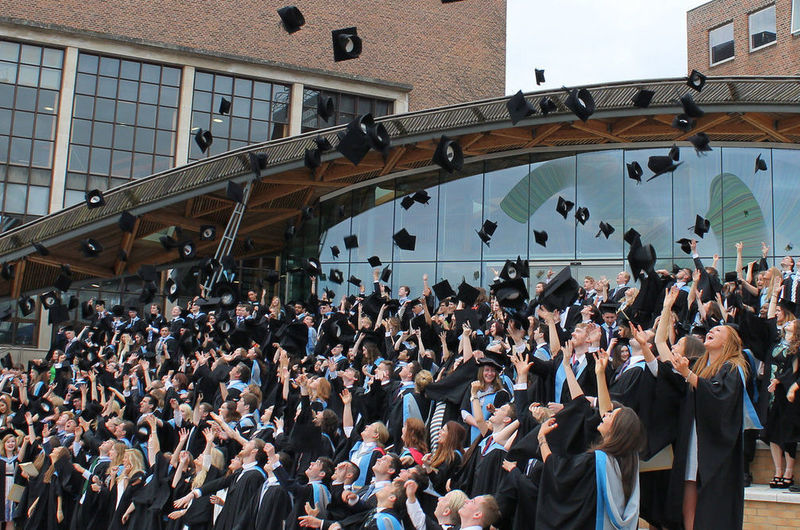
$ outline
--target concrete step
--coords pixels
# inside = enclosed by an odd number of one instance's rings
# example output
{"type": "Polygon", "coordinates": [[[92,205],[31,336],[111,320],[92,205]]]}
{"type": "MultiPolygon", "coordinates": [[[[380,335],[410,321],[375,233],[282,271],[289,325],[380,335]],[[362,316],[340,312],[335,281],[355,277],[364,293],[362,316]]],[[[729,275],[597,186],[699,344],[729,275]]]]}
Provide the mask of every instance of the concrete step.
{"type": "Polygon", "coordinates": [[[792,493],[782,489],[772,489],[767,485],[755,484],[745,490],[744,528],[750,530],[795,529],[800,525],[800,493],[792,493]]]}

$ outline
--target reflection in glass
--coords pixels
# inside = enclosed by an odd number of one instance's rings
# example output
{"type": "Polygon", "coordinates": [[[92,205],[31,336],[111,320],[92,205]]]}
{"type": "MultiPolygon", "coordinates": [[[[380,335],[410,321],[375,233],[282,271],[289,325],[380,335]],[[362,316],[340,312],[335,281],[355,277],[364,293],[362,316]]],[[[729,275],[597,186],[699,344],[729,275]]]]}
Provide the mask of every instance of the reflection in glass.
{"type": "Polygon", "coordinates": [[[760,246],[762,241],[767,242],[772,240],[772,199],[769,163],[767,171],[754,172],[754,163],[758,155],[769,161],[769,150],[744,148],[730,149],[724,148],[722,152],[723,181],[722,185],[723,207],[722,205],[724,242],[723,255],[736,256],[735,243],[742,241],[744,245],[743,253],[744,257],[761,257],[760,246]]]}
{"type": "MultiPolygon", "coordinates": [[[[698,252],[702,255],[722,254],[722,224],[723,220],[722,199],[723,177],[720,170],[721,150],[717,148],[712,151],[698,155],[691,149],[681,149],[681,160],[685,162],[675,170],[673,177],[674,210],[673,214],[674,240],[682,238],[697,238],[693,231],[696,215],[700,215],[710,221],[712,229],[699,241],[698,252]]],[[[673,251],[676,256],[683,253],[676,243],[673,251]]],[[[668,175],[662,175],[657,178],[662,178],[668,175]]]]}
{"type": "Polygon", "coordinates": [[[528,254],[529,209],[530,203],[528,182],[527,177],[530,171],[528,156],[509,160],[487,162],[487,171],[484,183],[484,218],[496,222],[498,226],[489,246],[483,246],[483,259],[504,259],[509,256],[524,255],[528,254]],[[510,167],[497,167],[500,163],[510,167]]]}
{"type": "Polygon", "coordinates": [[[577,198],[575,208],[583,207],[588,208],[590,215],[589,220],[584,224],[576,223],[577,239],[577,255],[582,258],[619,258],[622,250],[622,224],[623,212],[621,207],[623,194],[622,187],[622,151],[615,150],[578,154],[577,159],[577,198]],[[608,239],[602,234],[598,238],[599,224],[602,220],[615,228],[615,232],[610,235],[608,239]]]}
{"type": "MultiPolygon", "coordinates": [[[[483,164],[478,164],[476,175],[451,180],[439,186],[440,195],[439,200],[438,229],[438,260],[462,260],[479,258],[481,251],[481,241],[475,232],[482,225],[482,187],[483,175],[481,171],[483,164]]],[[[432,206],[415,202],[407,212],[411,213],[432,206]]],[[[402,209],[398,201],[397,206],[402,209]]]]}
{"type": "MultiPolygon", "coordinates": [[[[531,169],[526,179],[521,180],[516,193],[524,193],[522,187],[527,183],[529,187],[529,211],[531,216],[529,240],[530,259],[574,259],[575,253],[574,207],[566,219],[556,212],[558,197],[562,196],[567,200],[575,202],[575,156],[565,157],[531,164],[531,169]],[[534,230],[546,231],[549,237],[545,248],[537,244],[534,238],[534,230]]],[[[511,198],[504,202],[510,204],[511,198]]]]}
{"type": "MultiPolygon", "coordinates": [[[[619,234],[613,234],[619,237],[632,228],[641,234],[643,240],[654,246],[657,256],[671,256],[673,251],[672,206],[672,177],[671,173],[663,174],[650,181],[652,173],[647,166],[649,156],[665,155],[664,150],[647,149],[649,150],[626,150],[622,168],[624,184],[624,207],[625,219],[624,224],[614,225],[619,234]],[[628,178],[627,165],[637,161],[643,170],[642,181],[639,185],[635,180],[628,178]]],[[[693,155],[693,149],[681,149],[681,158],[693,155]]],[[[627,256],[629,249],[628,243],[624,243],[624,256],[627,256]]],[[[675,251],[680,253],[680,247],[676,246],[675,251]]]]}
{"type": "Polygon", "coordinates": [[[394,246],[394,261],[401,261],[419,260],[432,261],[436,259],[436,233],[438,210],[438,173],[404,179],[401,186],[399,182],[394,219],[394,234],[404,228],[412,235],[416,237],[415,251],[404,250],[394,246]],[[428,205],[416,203],[408,210],[403,209],[399,203],[403,196],[423,189],[431,196],[428,205]]]}

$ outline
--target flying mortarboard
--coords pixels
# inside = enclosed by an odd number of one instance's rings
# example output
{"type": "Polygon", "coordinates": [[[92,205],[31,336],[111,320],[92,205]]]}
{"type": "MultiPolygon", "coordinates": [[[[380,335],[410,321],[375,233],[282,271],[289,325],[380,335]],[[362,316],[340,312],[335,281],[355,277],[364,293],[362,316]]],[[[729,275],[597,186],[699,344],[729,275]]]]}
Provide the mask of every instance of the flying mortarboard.
{"type": "Polygon", "coordinates": [[[314,170],[321,165],[321,153],[319,149],[306,149],[304,156],[304,165],[309,169],[314,170]]]}
{"type": "Polygon", "coordinates": [[[766,161],[761,158],[761,154],[759,154],[756,159],[755,162],[755,169],[754,174],[758,172],[759,171],[767,171],[768,167],[767,166],[766,161]]]}
{"type": "Polygon", "coordinates": [[[337,269],[331,269],[328,278],[329,277],[330,281],[331,281],[337,284],[342,284],[343,282],[343,272],[337,269]]]}
{"type": "Polygon", "coordinates": [[[682,238],[675,242],[679,244],[681,249],[684,253],[689,254],[691,253],[691,240],[687,238],[682,238]]]}
{"type": "Polygon", "coordinates": [[[392,271],[389,267],[390,266],[387,266],[381,270],[380,281],[387,283],[391,277],[392,271]]]}
{"type": "Polygon", "coordinates": [[[440,139],[436,149],[434,153],[432,161],[450,173],[463,168],[464,158],[462,149],[458,141],[443,135],[440,139]]]}
{"type": "Polygon", "coordinates": [[[406,195],[401,201],[401,206],[406,210],[410,209],[413,205],[415,202],[412,195],[406,195]]]}
{"type": "Polygon", "coordinates": [[[635,245],[640,244],[641,235],[634,228],[630,228],[629,230],[625,232],[623,238],[625,242],[632,246],[635,245]]]}
{"type": "Polygon", "coordinates": [[[710,230],[710,221],[697,214],[695,222],[693,229],[695,234],[701,238],[710,230]]]}
{"type": "Polygon", "coordinates": [[[575,217],[583,226],[589,218],[590,214],[588,208],[584,207],[579,207],[576,211],[575,217]]]}
{"type": "Polygon", "coordinates": [[[379,267],[383,264],[382,263],[379,257],[375,255],[368,258],[368,262],[371,267],[379,267]]]}
{"type": "Polygon", "coordinates": [[[428,204],[430,200],[430,196],[426,190],[421,190],[414,193],[412,197],[414,201],[423,204],[428,204]]]}
{"type": "Polygon", "coordinates": [[[302,268],[309,276],[314,277],[319,276],[322,270],[321,265],[318,259],[313,257],[308,258],[303,258],[302,263],[302,268]]]}
{"type": "Polygon", "coordinates": [[[105,202],[103,194],[99,189],[95,189],[88,191],[85,195],[85,201],[88,208],[92,209],[104,206],[105,202]]]}
{"type": "Polygon", "coordinates": [[[213,241],[216,237],[216,227],[213,225],[202,225],[200,228],[200,241],[213,241]]]}
{"type": "Polygon", "coordinates": [[[299,31],[301,27],[305,24],[305,18],[299,9],[295,6],[288,6],[277,9],[277,11],[281,19],[282,24],[285,30],[290,34],[299,31]]]}
{"type": "Polygon", "coordinates": [[[34,247],[37,253],[42,256],[48,256],[50,253],[48,249],[42,244],[37,242],[31,242],[34,247]]]}
{"type": "Polygon", "coordinates": [[[525,118],[534,114],[535,110],[532,104],[528,102],[521,90],[520,90],[507,101],[507,109],[511,118],[512,124],[516,125],[517,123],[525,118]]]}
{"type": "Polygon", "coordinates": [[[62,292],[66,292],[70,287],[72,282],[72,278],[71,273],[62,269],[59,274],[55,281],[54,286],[62,292]]]}
{"type": "Polygon", "coordinates": [[[489,246],[490,241],[497,227],[497,224],[487,219],[483,223],[481,229],[476,231],[478,235],[482,242],[489,246]]]}
{"type": "Polygon", "coordinates": [[[535,77],[536,82],[537,86],[543,83],[545,83],[545,70],[543,69],[534,69],[535,77]]]}
{"type": "Polygon", "coordinates": [[[574,206],[574,202],[566,200],[561,196],[559,196],[557,204],[556,211],[560,214],[566,219],[568,214],[574,206]]]}
{"type": "Polygon", "coordinates": [[[655,94],[654,91],[644,89],[640,89],[634,96],[632,99],[633,105],[638,108],[647,108],[650,104],[655,94]]]}
{"type": "Polygon", "coordinates": [[[557,273],[545,286],[540,298],[540,303],[549,310],[562,309],[568,306],[574,302],[578,295],[578,290],[579,286],[577,282],[571,275],[571,271],[569,265],[557,273]]]}
{"type": "Polygon", "coordinates": [[[60,300],[58,294],[54,291],[50,291],[45,293],[44,293],[39,296],[40,303],[44,306],[45,309],[49,309],[59,303],[60,300]]]}
{"type": "Polygon", "coordinates": [[[356,27],[349,27],[332,31],[332,40],[334,55],[334,61],[337,62],[358,58],[362,51],[362,39],[358,36],[356,27]]]}
{"type": "Polygon", "coordinates": [[[445,300],[445,299],[456,296],[457,293],[455,291],[452,287],[447,279],[445,279],[437,283],[432,286],[432,289],[439,301],[445,300]]]}
{"type": "Polygon", "coordinates": [[[696,134],[691,136],[687,140],[692,143],[697,153],[713,151],[709,144],[710,140],[706,133],[700,132],[696,134]]]}
{"type": "Polygon", "coordinates": [[[521,262],[509,260],[506,261],[499,275],[500,279],[508,281],[513,280],[524,277],[521,262]]]}
{"type": "Polygon", "coordinates": [[[204,154],[211,145],[212,145],[213,141],[213,136],[211,131],[205,131],[200,127],[195,134],[194,138],[195,142],[204,154]]]}
{"type": "Polygon", "coordinates": [[[80,241],[80,250],[86,258],[92,258],[97,256],[103,251],[103,247],[100,242],[92,238],[87,238],[80,241]]]}
{"type": "Polygon", "coordinates": [[[18,307],[20,311],[23,316],[27,316],[33,312],[35,308],[35,302],[30,296],[21,295],[17,301],[18,307]]]}
{"type": "Polygon", "coordinates": [[[320,135],[314,138],[314,142],[319,150],[323,152],[329,151],[333,149],[331,142],[325,137],[320,135]]]}
{"type": "Polygon", "coordinates": [[[633,180],[640,184],[643,173],[643,170],[638,161],[636,161],[626,164],[627,169],[628,177],[633,180]]]}
{"type": "Polygon", "coordinates": [[[409,234],[405,228],[403,228],[393,235],[393,240],[398,247],[404,250],[412,251],[415,250],[416,240],[416,236],[409,234]]]}
{"type": "Polygon", "coordinates": [[[613,226],[603,221],[599,222],[599,230],[595,237],[600,237],[601,234],[604,235],[607,240],[611,234],[614,233],[615,229],[613,226]]]}
{"type": "Polygon", "coordinates": [[[340,250],[338,246],[335,245],[330,247],[331,253],[334,259],[338,258],[340,254],[340,250]]]}
{"type": "Polygon", "coordinates": [[[688,93],[681,96],[680,101],[682,106],[684,110],[684,114],[692,118],[699,118],[703,117],[705,113],[694,100],[691,94],[688,93]]]}
{"type": "Polygon", "coordinates": [[[374,126],[374,121],[370,113],[358,117],[349,123],[344,131],[338,131],[339,143],[336,149],[354,165],[358,165],[368,153],[371,147],[370,139],[367,132],[374,126]]]}
{"type": "Polygon", "coordinates": [[[640,276],[642,271],[647,271],[654,265],[657,258],[654,247],[649,244],[647,245],[633,245],[629,251],[627,258],[632,271],[633,277],[638,279],[640,276]]]}
{"type": "Polygon", "coordinates": [[[322,120],[328,122],[333,115],[335,110],[334,106],[334,102],[332,97],[325,97],[320,93],[317,97],[317,113],[322,120]]]}
{"type": "Polygon", "coordinates": [[[548,233],[545,231],[540,231],[534,230],[534,234],[535,242],[540,245],[546,248],[546,244],[548,240],[548,233]]]}
{"type": "Polygon", "coordinates": [[[674,144],[673,145],[670,149],[668,155],[673,161],[678,162],[680,159],[680,150],[678,146],[674,144]]]}
{"type": "Polygon", "coordinates": [[[457,299],[463,302],[465,306],[469,307],[475,304],[475,302],[480,294],[479,290],[473,286],[470,285],[464,281],[458,286],[457,299]]]}
{"type": "Polygon", "coordinates": [[[230,180],[227,185],[226,196],[231,200],[238,203],[243,203],[244,199],[244,192],[243,187],[239,184],[230,180]]]}
{"type": "Polygon", "coordinates": [[[683,132],[689,132],[695,127],[696,121],[685,114],[678,114],[673,120],[671,126],[683,132]]]}
{"type": "Polygon", "coordinates": [[[127,211],[123,211],[120,216],[118,221],[118,225],[121,231],[128,233],[132,232],[136,221],[137,217],[133,215],[127,211]]]}
{"type": "Polygon", "coordinates": [[[496,283],[492,285],[492,290],[498,303],[501,307],[519,309],[525,306],[525,301],[528,297],[528,292],[523,279],[520,277],[518,278],[496,283]]]}
{"type": "Polygon", "coordinates": [[[687,86],[699,92],[701,91],[705,84],[707,79],[706,76],[696,70],[693,69],[687,79],[687,86]]]}
{"type": "Polygon", "coordinates": [[[218,108],[218,114],[223,115],[230,113],[231,107],[231,101],[222,96],[218,108]]]}
{"type": "Polygon", "coordinates": [[[650,156],[648,160],[648,167],[654,174],[647,180],[649,181],[665,173],[674,171],[683,162],[676,162],[668,156],[662,155],[656,155],[654,156],[650,156]]]}
{"type": "Polygon", "coordinates": [[[550,112],[554,112],[558,109],[554,101],[546,96],[541,99],[539,103],[540,109],[543,115],[547,116],[550,112]]]}
{"type": "Polygon", "coordinates": [[[356,235],[354,234],[350,234],[352,235],[345,236],[343,240],[344,240],[344,244],[346,249],[348,250],[359,247],[358,246],[358,239],[356,235]]]}
{"type": "Polygon", "coordinates": [[[267,168],[268,162],[268,157],[267,153],[261,152],[252,152],[248,154],[248,162],[250,170],[255,174],[257,178],[261,178],[261,172],[267,168]]]}
{"type": "Polygon", "coordinates": [[[351,275],[347,282],[357,287],[360,287],[362,283],[360,279],[353,275],[351,275]]]}
{"type": "Polygon", "coordinates": [[[579,89],[567,90],[568,94],[565,104],[578,118],[585,122],[594,112],[596,107],[595,102],[590,92],[584,88],[579,89]]]}

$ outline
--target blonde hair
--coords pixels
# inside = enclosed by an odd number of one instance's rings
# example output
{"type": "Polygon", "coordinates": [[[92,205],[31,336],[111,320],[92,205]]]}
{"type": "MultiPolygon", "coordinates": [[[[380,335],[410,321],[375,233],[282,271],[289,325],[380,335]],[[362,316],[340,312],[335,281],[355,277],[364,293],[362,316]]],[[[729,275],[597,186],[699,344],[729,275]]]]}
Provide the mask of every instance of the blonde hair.
{"type": "Polygon", "coordinates": [[[726,331],[726,339],[722,349],[722,353],[714,362],[709,364],[709,355],[708,350],[696,361],[693,367],[693,371],[700,377],[708,379],[714,376],[723,366],[727,361],[731,365],[730,370],[732,371],[742,367],[746,375],[748,371],[748,364],[742,352],[743,344],[739,335],[731,326],[717,326],[726,331]]]}
{"type": "Polygon", "coordinates": [[[13,438],[16,442],[16,450],[18,454],[20,444],[19,437],[14,433],[10,433],[3,437],[1,441],[2,445],[0,448],[0,453],[7,458],[14,455],[7,455],[6,452],[5,445],[6,441],[13,438]]]}
{"type": "Polygon", "coordinates": [[[128,457],[128,461],[131,465],[125,467],[122,473],[122,476],[129,479],[138,472],[144,472],[144,462],[142,453],[135,449],[126,449],[124,455],[128,457]]]}
{"type": "Polygon", "coordinates": [[[378,439],[376,440],[381,447],[387,442],[389,438],[389,433],[386,425],[382,422],[379,421],[374,423],[376,433],[378,439]]]}
{"type": "MultiPolygon", "coordinates": [[[[211,452],[211,466],[221,471],[224,467],[224,455],[221,450],[214,448],[211,452]]],[[[192,482],[192,488],[198,488],[204,484],[209,470],[203,466],[199,472],[195,476],[192,482]]]]}
{"type": "Polygon", "coordinates": [[[433,382],[433,376],[430,371],[426,370],[422,370],[417,373],[414,380],[415,386],[415,391],[421,394],[429,383],[433,382]]]}

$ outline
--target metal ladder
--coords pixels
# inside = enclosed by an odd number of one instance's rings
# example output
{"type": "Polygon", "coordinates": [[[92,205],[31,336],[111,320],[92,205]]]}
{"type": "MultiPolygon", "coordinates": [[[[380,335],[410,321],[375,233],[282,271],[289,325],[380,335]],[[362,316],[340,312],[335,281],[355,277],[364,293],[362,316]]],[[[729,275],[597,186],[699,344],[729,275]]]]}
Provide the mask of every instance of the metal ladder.
{"type": "MultiPolygon", "coordinates": [[[[236,203],[223,235],[213,258],[220,263],[223,256],[230,254],[237,236],[239,228],[245,212],[247,203],[251,192],[253,181],[249,180],[245,185],[243,189],[243,201],[240,203],[236,203]]],[[[216,284],[225,272],[223,267],[218,267],[215,271],[206,281],[204,287],[206,295],[209,296],[216,284]]]]}

